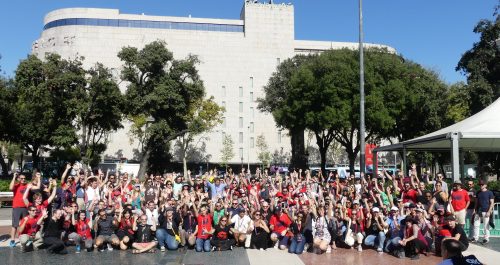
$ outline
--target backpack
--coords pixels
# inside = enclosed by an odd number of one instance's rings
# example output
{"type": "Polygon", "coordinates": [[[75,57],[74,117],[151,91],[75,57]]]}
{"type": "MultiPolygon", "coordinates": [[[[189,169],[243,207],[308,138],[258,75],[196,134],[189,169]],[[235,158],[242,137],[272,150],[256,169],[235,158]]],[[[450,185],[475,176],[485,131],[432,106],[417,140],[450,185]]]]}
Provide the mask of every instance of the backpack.
{"type": "Polygon", "coordinates": [[[484,264],[480,262],[474,255],[465,256],[459,255],[461,256],[456,256],[451,258],[452,261],[454,265],[480,265],[484,264]]]}

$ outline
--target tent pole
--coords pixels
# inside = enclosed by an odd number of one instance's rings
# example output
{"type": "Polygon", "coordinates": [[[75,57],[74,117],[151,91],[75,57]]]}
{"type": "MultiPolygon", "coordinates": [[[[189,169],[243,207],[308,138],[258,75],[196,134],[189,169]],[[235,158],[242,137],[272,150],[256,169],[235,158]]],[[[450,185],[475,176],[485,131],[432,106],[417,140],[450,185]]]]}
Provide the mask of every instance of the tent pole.
{"type": "Polygon", "coordinates": [[[454,132],[452,133],[451,134],[451,143],[452,155],[451,153],[452,161],[452,170],[453,180],[460,180],[460,169],[459,162],[460,164],[459,147],[459,137],[458,133],[454,132]]]}
{"type": "Polygon", "coordinates": [[[465,151],[463,150],[459,150],[459,154],[460,164],[459,163],[460,170],[460,174],[462,182],[463,183],[464,183],[465,178],[469,177],[466,175],[465,168],[465,162],[464,164],[465,158],[464,160],[465,155],[465,151]]]}
{"type": "Polygon", "coordinates": [[[407,168],[407,152],[405,147],[403,147],[403,152],[402,165],[401,167],[403,171],[403,177],[406,177],[408,173],[407,168]]]}

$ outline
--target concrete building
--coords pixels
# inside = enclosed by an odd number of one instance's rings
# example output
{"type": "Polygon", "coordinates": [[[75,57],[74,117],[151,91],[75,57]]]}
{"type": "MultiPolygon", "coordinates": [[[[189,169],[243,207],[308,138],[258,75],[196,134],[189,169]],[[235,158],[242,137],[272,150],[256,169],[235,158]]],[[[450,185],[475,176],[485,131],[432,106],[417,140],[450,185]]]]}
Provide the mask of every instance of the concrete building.
{"type": "MultiPolygon", "coordinates": [[[[204,82],[207,96],[214,96],[218,104],[226,108],[224,123],[205,135],[206,150],[211,155],[210,163],[220,162],[220,151],[224,133],[229,134],[235,143],[235,157],[231,163],[258,163],[255,142],[258,135],[264,135],[271,151],[290,152],[290,142],[286,133],[277,129],[271,115],[262,113],[257,110],[256,98],[263,97],[263,87],[280,62],[297,54],[316,52],[345,47],[357,49],[358,43],[295,40],[294,23],[294,7],[290,4],[271,4],[245,1],[239,19],[218,19],[121,14],[117,9],[68,8],[52,11],[45,16],[43,31],[39,39],[33,43],[32,52],[42,58],[46,52],[55,52],[66,58],[85,57],[84,66],[90,67],[99,62],[112,69],[117,78],[122,65],[116,54],[125,46],[133,46],[139,48],[155,40],[164,40],[176,59],[186,58],[189,54],[197,55],[202,62],[197,67],[204,82]]],[[[124,128],[110,135],[107,154],[114,154],[120,149],[127,158],[133,158],[133,151],[140,145],[136,142],[130,144],[127,123],[124,128]]],[[[124,92],[127,86],[122,83],[121,88],[124,92]]]]}

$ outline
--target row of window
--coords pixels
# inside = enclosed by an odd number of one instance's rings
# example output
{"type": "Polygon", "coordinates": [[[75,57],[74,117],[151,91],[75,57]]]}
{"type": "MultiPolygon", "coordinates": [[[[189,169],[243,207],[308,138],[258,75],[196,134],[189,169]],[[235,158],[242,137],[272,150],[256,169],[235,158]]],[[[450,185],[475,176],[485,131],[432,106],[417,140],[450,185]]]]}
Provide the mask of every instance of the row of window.
{"type": "Polygon", "coordinates": [[[220,24],[204,23],[181,22],[159,21],[138,20],[116,19],[108,19],[86,18],[66,18],[52,21],[44,25],[44,30],[56,27],[74,25],[100,26],[117,27],[140,28],[170,29],[181,30],[215,31],[218,32],[244,32],[244,25],[238,25],[220,24]]]}
{"type": "MultiPolygon", "coordinates": [[[[243,132],[239,132],[238,137],[238,142],[241,144],[245,143],[244,142],[244,134],[243,132]]],[[[280,131],[279,129],[277,136],[277,142],[280,143],[281,143],[282,135],[281,129],[280,131]]],[[[254,137],[250,137],[250,147],[253,148],[255,144],[254,141],[254,137]]],[[[223,131],[222,136],[222,141],[224,140],[225,134],[223,131]]],[[[253,133],[253,130],[250,132],[253,133]]]]}

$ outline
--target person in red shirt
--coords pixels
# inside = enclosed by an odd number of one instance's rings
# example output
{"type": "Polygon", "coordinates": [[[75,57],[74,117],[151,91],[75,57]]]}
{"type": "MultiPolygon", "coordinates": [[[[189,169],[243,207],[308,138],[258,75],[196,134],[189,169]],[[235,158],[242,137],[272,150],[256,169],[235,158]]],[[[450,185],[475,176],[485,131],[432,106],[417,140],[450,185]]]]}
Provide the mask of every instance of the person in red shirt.
{"type": "Polygon", "coordinates": [[[405,182],[404,185],[404,189],[402,193],[402,199],[403,203],[412,202],[410,203],[416,204],[417,202],[417,198],[418,192],[414,189],[411,186],[410,182],[405,182]]]}
{"type": "Polygon", "coordinates": [[[207,213],[207,207],[203,205],[200,209],[200,213],[195,212],[197,219],[197,225],[194,234],[196,234],[196,246],[195,248],[198,253],[203,251],[210,252],[211,248],[210,238],[215,231],[212,226],[212,221],[213,219],[211,215],[207,213]]]}
{"type": "Polygon", "coordinates": [[[125,250],[126,250],[132,241],[134,237],[134,233],[133,229],[134,219],[132,216],[132,211],[128,209],[124,210],[120,208],[119,210],[118,208],[119,213],[118,218],[119,227],[118,228],[117,235],[120,240],[120,249],[125,250]]]}
{"type": "MultiPolygon", "coordinates": [[[[26,206],[23,200],[23,196],[26,190],[27,186],[26,176],[22,174],[19,175],[15,173],[8,188],[13,192],[12,217],[12,224],[11,233],[10,247],[15,247],[16,243],[15,242],[15,238],[19,225],[20,220],[25,217],[28,213],[27,212],[26,206]]],[[[35,173],[35,178],[39,181],[35,182],[38,184],[38,189],[40,189],[41,180],[39,182],[40,173],[35,173]]]]}
{"type": "Polygon", "coordinates": [[[463,189],[462,184],[459,180],[455,180],[453,184],[453,190],[451,194],[451,198],[452,212],[456,218],[458,224],[462,226],[462,228],[465,224],[466,211],[470,203],[470,199],[469,195],[467,191],[463,189]]]}
{"type": "Polygon", "coordinates": [[[76,253],[80,253],[81,248],[81,244],[84,243],[87,252],[92,252],[94,243],[91,232],[92,224],[92,218],[93,212],[89,212],[91,218],[87,218],[86,211],[79,211],[78,216],[78,220],[76,220],[75,216],[76,215],[72,214],[72,225],[76,228],[76,232],[71,233],[68,237],[68,239],[74,242],[76,246],[76,253]]]}
{"type": "Polygon", "coordinates": [[[275,249],[278,245],[281,250],[283,250],[287,248],[289,238],[293,235],[289,230],[292,223],[291,218],[285,213],[284,213],[280,207],[274,207],[274,213],[269,222],[270,228],[272,231],[271,240],[276,243],[275,249]]]}
{"type": "Polygon", "coordinates": [[[25,192],[23,196],[23,198],[24,204],[28,207],[33,205],[36,209],[36,215],[37,217],[41,216],[43,210],[47,208],[49,204],[53,201],[56,196],[57,185],[57,181],[53,180],[51,184],[52,190],[51,194],[47,200],[43,201],[42,202],[43,199],[42,194],[38,192],[33,195],[33,202],[29,202],[28,198],[29,194],[33,187],[33,185],[32,184],[28,184],[25,192]]]}
{"type": "Polygon", "coordinates": [[[45,219],[48,215],[47,210],[43,210],[40,216],[36,216],[37,209],[33,206],[29,206],[28,211],[29,215],[23,218],[20,223],[19,230],[19,238],[21,246],[21,251],[26,252],[29,246],[33,245],[33,248],[36,250],[43,245],[43,239],[41,233],[41,227],[45,219]]]}

